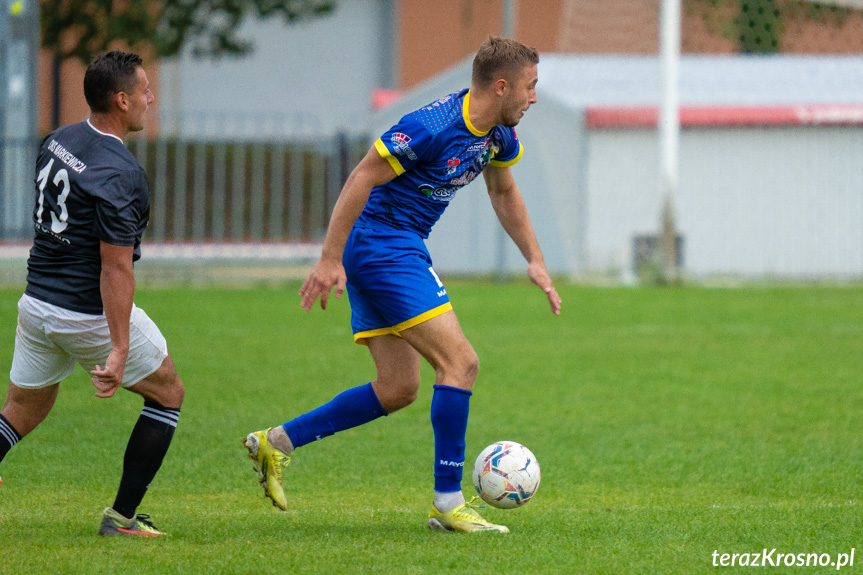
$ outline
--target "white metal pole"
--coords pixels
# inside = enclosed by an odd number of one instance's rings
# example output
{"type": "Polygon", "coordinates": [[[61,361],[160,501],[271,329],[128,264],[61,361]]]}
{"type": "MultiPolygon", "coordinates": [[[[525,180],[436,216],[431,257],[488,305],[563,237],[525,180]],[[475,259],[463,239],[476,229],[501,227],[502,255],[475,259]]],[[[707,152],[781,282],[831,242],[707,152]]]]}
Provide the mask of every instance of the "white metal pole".
{"type": "Polygon", "coordinates": [[[660,171],[661,188],[664,198],[662,230],[663,278],[667,283],[677,281],[677,235],[675,211],[679,177],[679,135],[680,131],[679,108],[679,74],[681,11],[681,0],[662,0],[660,16],[660,48],[661,52],[663,93],[661,111],[659,119],[659,132],[661,156],[660,171]]]}
{"type": "MultiPolygon", "coordinates": [[[[497,281],[501,282],[506,279],[507,271],[507,255],[508,240],[507,235],[502,225],[498,225],[496,236],[496,248],[495,277],[497,281]]],[[[503,7],[502,35],[507,38],[515,38],[516,30],[515,32],[516,11],[517,7],[516,0],[504,0],[503,7]]]]}
{"type": "Polygon", "coordinates": [[[516,0],[504,0],[503,13],[503,25],[502,32],[504,37],[515,39],[515,23],[517,4],[516,0]]]}

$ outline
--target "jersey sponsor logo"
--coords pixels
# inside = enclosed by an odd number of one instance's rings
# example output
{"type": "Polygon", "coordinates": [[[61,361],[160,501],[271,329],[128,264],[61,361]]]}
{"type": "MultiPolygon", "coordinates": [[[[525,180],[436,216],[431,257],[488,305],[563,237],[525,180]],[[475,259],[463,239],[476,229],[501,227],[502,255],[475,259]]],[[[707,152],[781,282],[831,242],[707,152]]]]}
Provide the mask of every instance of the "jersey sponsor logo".
{"type": "Polygon", "coordinates": [[[57,141],[52,139],[47,149],[54,154],[57,158],[76,172],[79,173],[83,172],[87,166],[75,156],[69,152],[61,145],[57,141]]]}
{"type": "Polygon", "coordinates": [[[417,156],[411,149],[409,145],[411,138],[405,134],[398,132],[400,133],[395,133],[391,136],[391,140],[394,145],[394,153],[401,155],[405,155],[412,161],[417,161],[417,156]]]}
{"type": "Polygon", "coordinates": [[[447,96],[437,100],[424,108],[424,109],[429,111],[436,107],[438,107],[446,103],[451,100],[451,96],[447,96]]]}
{"type": "Polygon", "coordinates": [[[468,152],[478,152],[485,149],[488,142],[488,137],[485,140],[477,142],[468,147],[468,152]]]}
{"type": "Polygon", "coordinates": [[[450,184],[456,186],[461,187],[465,186],[471,182],[478,176],[477,172],[471,170],[467,171],[457,178],[450,179],[450,184]]]}
{"type": "Polygon", "coordinates": [[[34,226],[36,231],[50,236],[59,241],[68,245],[71,245],[71,241],[67,238],[61,236],[50,229],[45,227],[39,223],[35,223],[34,226]]]}
{"type": "Polygon", "coordinates": [[[418,189],[424,196],[436,201],[449,203],[455,196],[455,194],[461,186],[455,187],[440,187],[436,188],[428,184],[421,184],[418,189]]]}
{"type": "Polygon", "coordinates": [[[457,170],[457,169],[461,162],[458,158],[452,158],[447,161],[447,169],[446,173],[448,176],[454,174],[457,170]]]}

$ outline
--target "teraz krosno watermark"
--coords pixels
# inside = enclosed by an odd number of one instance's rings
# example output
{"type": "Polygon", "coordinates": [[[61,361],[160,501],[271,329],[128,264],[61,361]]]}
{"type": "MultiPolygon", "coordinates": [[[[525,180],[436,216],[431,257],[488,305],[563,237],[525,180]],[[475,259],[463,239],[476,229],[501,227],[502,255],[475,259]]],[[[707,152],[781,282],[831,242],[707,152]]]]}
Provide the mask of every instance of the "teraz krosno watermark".
{"type": "Polygon", "coordinates": [[[843,567],[854,565],[855,549],[851,548],[849,553],[838,553],[834,555],[829,553],[789,553],[779,552],[776,548],[769,550],[765,548],[762,552],[748,553],[722,553],[715,549],[712,555],[712,565],[719,567],[737,566],[748,567],[776,567],[780,566],[795,567],[822,567],[829,566],[839,570],[843,567]]]}

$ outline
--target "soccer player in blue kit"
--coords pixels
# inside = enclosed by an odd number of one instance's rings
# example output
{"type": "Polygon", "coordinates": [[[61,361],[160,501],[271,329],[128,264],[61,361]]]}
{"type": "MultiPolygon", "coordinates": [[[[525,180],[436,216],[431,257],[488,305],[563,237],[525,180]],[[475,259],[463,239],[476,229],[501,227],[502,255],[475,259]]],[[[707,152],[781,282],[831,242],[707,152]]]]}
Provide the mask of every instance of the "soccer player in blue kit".
{"type": "Polygon", "coordinates": [[[436,371],[431,413],[435,442],[433,507],[426,523],[431,529],[462,532],[490,531],[509,532],[505,526],[492,524],[481,517],[472,501],[466,502],[461,490],[469,402],[479,366],[478,357],[462,331],[446,291],[433,266],[423,241],[456,192],[482,173],[497,217],[527,260],[529,278],[542,289],[555,316],[560,313],[561,299],[552,285],[521,194],[508,167],[520,160],[522,147],[513,128],[536,99],[538,52],[516,41],[490,35],[474,57],[470,89],[451,94],[409,114],[378,139],[348,179],[335,206],[319,261],[315,264],[299,293],[302,307],[309,311],[320,296],[320,305],[325,310],[333,285],[339,298],[347,286],[352,313],[354,341],[368,346],[378,373],[372,382],[344,391],[329,402],[282,425],[249,434],[244,441],[266,495],[282,510],[287,504],[282,485],[282,471],[289,461],[288,453],[302,445],[395,412],[416,400],[420,383],[420,357],[425,358],[436,371]]]}
{"type": "Polygon", "coordinates": [[[162,534],[145,515],[135,513],[161,464],[173,437],[185,391],[158,327],[133,301],[135,282],[132,262],[140,258],[140,242],[149,220],[150,198],[146,173],[123,143],[128,132],[142,131],[149,107],[154,100],[140,56],[116,51],[101,55],[86,68],[83,90],[92,114],[87,121],[58,128],[43,140],[36,164],[34,221],[35,235],[29,258],[26,290],[18,305],[18,323],[8,393],[0,415],[0,458],[44,420],[56,401],[60,382],[73,372],[76,362],[89,372],[98,398],[111,398],[121,386],[143,397],[144,405],[127,445],[119,488],[113,506],[104,510],[98,535],[158,537],[162,534]]]}

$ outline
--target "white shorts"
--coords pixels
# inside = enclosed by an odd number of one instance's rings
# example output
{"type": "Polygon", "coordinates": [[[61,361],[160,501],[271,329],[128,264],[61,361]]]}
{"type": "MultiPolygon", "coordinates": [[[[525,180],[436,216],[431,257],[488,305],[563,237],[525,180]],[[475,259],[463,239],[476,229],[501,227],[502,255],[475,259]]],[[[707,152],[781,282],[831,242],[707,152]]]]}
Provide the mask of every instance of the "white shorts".
{"type": "MultiPolygon", "coordinates": [[[[71,311],[33,298],[25,294],[18,302],[18,322],[10,377],[10,381],[18,387],[32,389],[42,388],[60,382],[73,372],[77,362],[89,373],[97,364],[103,367],[111,349],[110,333],[105,315],[93,315],[71,311]]],[[[133,305],[130,318],[129,350],[122,387],[132,386],[155,372],[168,355],[166,340],[155,324],[144,311],[133,305]]]]}

